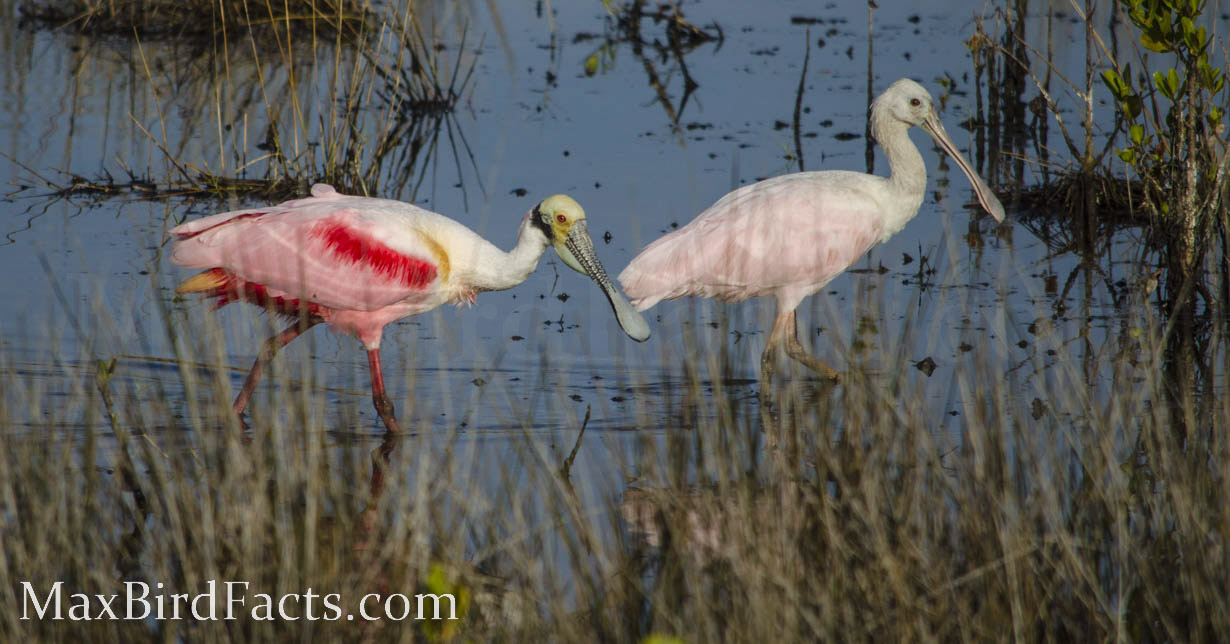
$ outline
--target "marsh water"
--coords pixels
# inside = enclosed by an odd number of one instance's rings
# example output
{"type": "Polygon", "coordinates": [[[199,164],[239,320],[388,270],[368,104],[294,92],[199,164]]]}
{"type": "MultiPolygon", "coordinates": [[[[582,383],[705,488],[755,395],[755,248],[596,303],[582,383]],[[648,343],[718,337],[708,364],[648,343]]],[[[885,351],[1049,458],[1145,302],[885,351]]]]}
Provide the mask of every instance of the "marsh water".
{"type": "MultiPolygon", "coordinates": [[[[614,275],[648,242],[682,224],[734,187],[803,168],[889,171],[878,149],[869,157],[865,125],[869,98],[901,76],[917,79],[936,97],[948,131],[993,186],[1040,181],[1045,168],[1006,154],[992,163],[972,120],[980,106],[969,42],[980,16],[989,34],[1001,28],[989,3],[879,2],[870,23],[865,3],[705,1],[683,5],[688,20],[716,38],[672,47],[663,21],[644,17],[638,40],[629,38],[597,2],[418,3],[420,19],[445,75],[474,68],[457,103],[426,147],[380,169],[377,193],[447,214],[503,247],[512,246],[520,218],[543,197],[565,191],[585,206],[601,260],[614,275]],[[798,142],[792,125],[801,77],[798,142]]],[[[321,143],[313,134],[339,102],[332,60],[350,55],[328,43],[293,43],[295,82],[275,55],[254,64],[246,42],[220,54],[215,45],[78,35],[74,29],[24,24],[17,3],[4,3],[0,170],[6,193],[0,208],[0,354],[15,386],[2,393],[16,432],[73,431],[102,422],[96,409],[76,408],[74,393],[92,385],[96,360],[118,360],[113,387],[129,398],[152,397],[176,409],[188,398],[168,324],[205,373],[225,369],[234,391],[273,324],[255,307],[231,306],[215,313],[207,303],[172,299],[171,288],[187,274],[166,260],[166,229],[188,218],[253,205],[253,201],[150,196],[143,181],[173,193],[169,158],[224,174],[261,155],[267,113],[300,105],[302,126],[283,142],[303,155],[321,143]],[[119,194],[62,188],[112,182],[119,194]]],[[[970,359],[996,365],[1023,407],[1042,402],[1066,377],[1086,378],[1108,395],[1115,378],[1107,361],[1144,321],[1121,313],[1124,300],[1150,295],[1138,231],[1125,227],[1083,248],[1064,236],[1064,212],[1025,211],[1003,190],[1009,218],[1001,226],[975,208],[967,181],[921,131],[911,133],[928,166],[928,196],[914,221],[799,308],[805,343],[831,365],[872,375],[907,371],[925,386],[935,435],[955,437],[970,403],[957,375],[970,359]]],[[[772,302],[665,301],[647,313],[654,336],[640,345],[622,335],[597,287],[547,255],[526,284],[506,292],[482,294],[473,308],[445,308],[389,326],[383,345],[386,378],[403,423],[419,435],[458,433],[478,467],[529,433],[551,459],[567,451],[589,408],[588,433],[572,473],[581,479],[625,480],[611,456],[640,438],[677,432],[686,363],[699,364],[706,384],[755,407],[759,356],[773,316],[772,302]]],[[[278,355],[278,368],[310,394],[337,444],[375,445],[383,428],[370,407],[366,359],[357,341],[319,328],[278,355]]],[[[1063,70],[1083,65],[1083,26],[1057,2],[1053,58],[1063,70]]],[[[1046,6],[1028,14],[1025,28],[1036,36],[1045,28],[1046,6]]],[[[1109,131],[1114,114],[1099,104],[1099,130],[1109,131]]],[[[268,405],[268,392],[258,389],[255,406],[268,405]]]]}

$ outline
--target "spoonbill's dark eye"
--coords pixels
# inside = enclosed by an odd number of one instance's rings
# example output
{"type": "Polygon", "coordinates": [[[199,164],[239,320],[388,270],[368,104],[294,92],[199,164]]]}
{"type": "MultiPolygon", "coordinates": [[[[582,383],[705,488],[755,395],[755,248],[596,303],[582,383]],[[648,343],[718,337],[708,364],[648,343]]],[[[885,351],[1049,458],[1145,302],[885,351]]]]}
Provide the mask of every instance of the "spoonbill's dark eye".
{"type": "Polygon", "coordinates": [[[563,214],[558,214],[556,218],[558,222],[562,224],[567,222],[567,217],[563,214]]]}
{"type": "Polygon", "coordinates": [[[921,100],[917,98],[913,98],[910,100],[910,104],[915,107],[921,105],[921,100]]]}

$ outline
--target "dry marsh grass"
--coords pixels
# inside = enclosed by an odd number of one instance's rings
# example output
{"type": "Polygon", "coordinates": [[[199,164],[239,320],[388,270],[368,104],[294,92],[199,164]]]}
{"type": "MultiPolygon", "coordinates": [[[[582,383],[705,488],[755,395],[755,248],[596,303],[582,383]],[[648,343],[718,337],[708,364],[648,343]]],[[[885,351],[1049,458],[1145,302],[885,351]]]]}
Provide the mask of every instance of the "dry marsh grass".
{"type": "MultiPolygon", "coordinates": [[[[845,384],[828,391],[802,377],[775,389],[775,412],[767,413],[724,378],[733,368],[715,353],[690,361],[667,408],[636,416],[674,420],[636,429],[631,456],[587,436],[581,450],[586,458],[612,459],[619,476],[582,478],[560,474],[573,435],[559,438],[563,451],[545,451],[531,421],[492,443],[467,438],[455,424],[422,420],[404,437],[381,443],[361,429],[372,424],[353,408],[333,409],[304,361],[278,360],[245,438],[229,416],[230,378],[215,327],[179,329],[178,378],[135,388],[118,363],[80,361],[64,392],[43,394],[12,354],[1,354],[0,443],[0,590],[4,606],[22,606],[22,580],[44,589],[59,580],[74,592],[115,594],[123,581],[161,582],[176,592],[203,592],[209,580],[246,580],[250,593],[288,593],[449,592],[464,598],[461,619],[454,623],[249,620],[22,621],[17,610],[0,611],[3,639],[244,641],[298,638],[386,641],[643,641],[655,634],[688,641],[917,640],[1217,641],[1230,627],[1223,589],[1230,567],[1224,544],[1230,534],[1230,487],[1220,469],[1227,460],[1225,382],[1212,383],[1202,400],[1175,400],[1162,374],[1164,328],[1146,324],[1107,342],[1133,346],[1100,360],[1095,374],[1057,339],[1038,342],[1035,393],[1004,368],[993,343],[960,359],[952,379],[960,420],[936,419],[935,384],[915,369],[864,370],[857,358],[845,384]],[[1044,366],[1049,341],[1062,352],[1044,366]]],[[[887,339],[864,358],[898,363],[904,347],[887,339]]],[[[1149,309],[1137,309],[1129,319],[1151,320],[1149,309]]]]}
{"type": "Polygon", "coordinates": [[[442,35],[443,26],[423,23],[420,0],[402,0],[373,7],[365,3],[292,3],[251,0],[228,2],[134,0],[130,3],[80,3],[70,11],[53,2],[22,5],[27,19],[42,10],[44,18],[30,23],[58,28],[110,21],[130,39],[117,55],[124,57],[151,104],[151,116],[129,115],[147,150],[148,159],[115,159],[120,168],[91,176],[62,173],[62,177],[25,167],[28,185],[61,197],[80,195],[97,199],[126,194],[148,199],[184,197],[284,199],[303,194],[313,182],[326,182],[349,194],[401,194],[411,199],[442,154],[450,153],[459,176],[475,166],[464,132],[453,116],[470,82],[480,50],[466,33],[442,35]],[[131,12],[168,23],[163,28],[194,26],[202,33],[154,39],[132,22],[131,12]]]}
{"type": "Polygon", "coordinates": [[[290,34],[335,36],[349,39],[361,31],[370,17],[371,4],[361,0],[36,0],[21,4],[21,18],[25,23],[72,29],[83,34],[152,40],[192,40],[213,41],[218,33],[258,31],[260,36],[270,35],[269,27],[281,25],[290,34]]]}

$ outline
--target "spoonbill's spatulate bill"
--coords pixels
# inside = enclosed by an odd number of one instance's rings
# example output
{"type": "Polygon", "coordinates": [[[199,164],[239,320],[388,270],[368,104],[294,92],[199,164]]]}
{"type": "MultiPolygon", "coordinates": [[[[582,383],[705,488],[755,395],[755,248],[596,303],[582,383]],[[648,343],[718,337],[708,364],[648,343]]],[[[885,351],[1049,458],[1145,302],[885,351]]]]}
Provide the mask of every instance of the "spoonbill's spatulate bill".
{"type": "Polygon", "coordinates": [[[515,247],[505,253],[463,225],[441,215],[399,201],[342,195],[326,184],[316,184],[311,197],[262,208],[221,213],[182,224],[169,231],[176,239],[171,258],[178,265],[205,270],[180,283],[176,293],[200,293],[217,298],[218,307],[237,301],[251,302],[293,319],[295,323],[266,342],[233,405],[236,413],[242,415],[264,366],[278,350],[308,328],[322,322],[341,332],[356,335],[367,349],[374,405],[389,432],[399,431],[392,404],[385,392],[378,349],[384,327],[395,320],[429,311],[445,303],[472,303],[479,292],[508,289],[526,280],[548,247],[554,248],[566,265],[595,279],[607,297],[623,330],[633,339],[644,342],[649,336],[648,324],[612,284],[596,255],[581,206],[565,194],[546,198],[523,218],[515,247]]]}
{"type": "Polygon", "coordinates": [[[970,181],[979,203],[999,222],[1005,217],[1002,205],[948,137],[926,89],[910,79],[901,79],[892,84],[871,106],[871,131],[887,157],[892,171],[888,178],[849,171],[822,171],[788,174],[749,185],[727,194],[685,226],[649,244],[617,278],[638,310],[644,310],[663,300],[695,295],[737,302],[752,297],[776,297],[777,316],[761,359],[762,381],[766,385],[771,376],[775,351],[783,345],[790,356],[826,378],[837,379],[836,371],[805,352],[797,337],[795,310],[803,298],[815,293],[856,261],[874,244],[887,240],[917,214],[926,190],[925,163],[907,133],[911,126],[921,126],[957,164],[970,181]]]}

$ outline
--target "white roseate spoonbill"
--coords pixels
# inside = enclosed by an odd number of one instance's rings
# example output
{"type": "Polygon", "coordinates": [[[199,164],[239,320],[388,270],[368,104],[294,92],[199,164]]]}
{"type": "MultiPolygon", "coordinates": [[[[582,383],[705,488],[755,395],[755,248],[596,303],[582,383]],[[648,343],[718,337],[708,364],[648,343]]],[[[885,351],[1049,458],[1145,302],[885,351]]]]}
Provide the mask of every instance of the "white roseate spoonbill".
{"type": "Polygon", "coordinates": [[[443,216],[401,201],[343,195],[327,185],[315,184],[310,196],[268,207],[221,213],[182,224],[169,231],[176,239],[171,256],[173,263],[203,271],[179,284],[175,293],[199,293],[216,298],[217,308],[236,301],[249,302],[295,320],[292,325],[266,341],[232,407],[241,418],[265,365],[282,347],[321,321],[338,331],[357,336],[367,350],[374,406],[389,433],[399,432],[392,403],[385,392],[379,350],[384,327],[395,320],[432,310],[445,303],[473,303],[478,292],[510,289],[527,279],[548,247],[553,248],[566,265],[591,277],[604,291],[624,332],[640,342],[649,338],[649,326],[611,282],[595,253],[582,207],[567,195],[554,195],[542,201],[522,219],[516,245],[506,253],[461,224],[443,216]]]}
{"type": "Polygon", "coordinates": [[[852,265],[873,245],[887,240],[916,215],[925,195],[926,179],[925,162],[907,134],[911,126],[921,126],[965,172],[982,207],[1000,222],[1005,217],[1002,205],[948,137],[927,91],[912,79],[897,80],[871,104],[871,132],[887,156],[891,170],[890,177],[838,170],[793,173],[761,181],[727,194],[685,226],[649,244],[617,277],[635,307],[642,311],[665,299],[695,296],[741,301],[753,297],[776,297],[778,313],[761,358],[762,389],[771,380],[777,348],[784,346],[789,356],[824,377],[837,381],[837,372],[805,351],[798,340],[795,313],[798,305],[852,265]]]}

